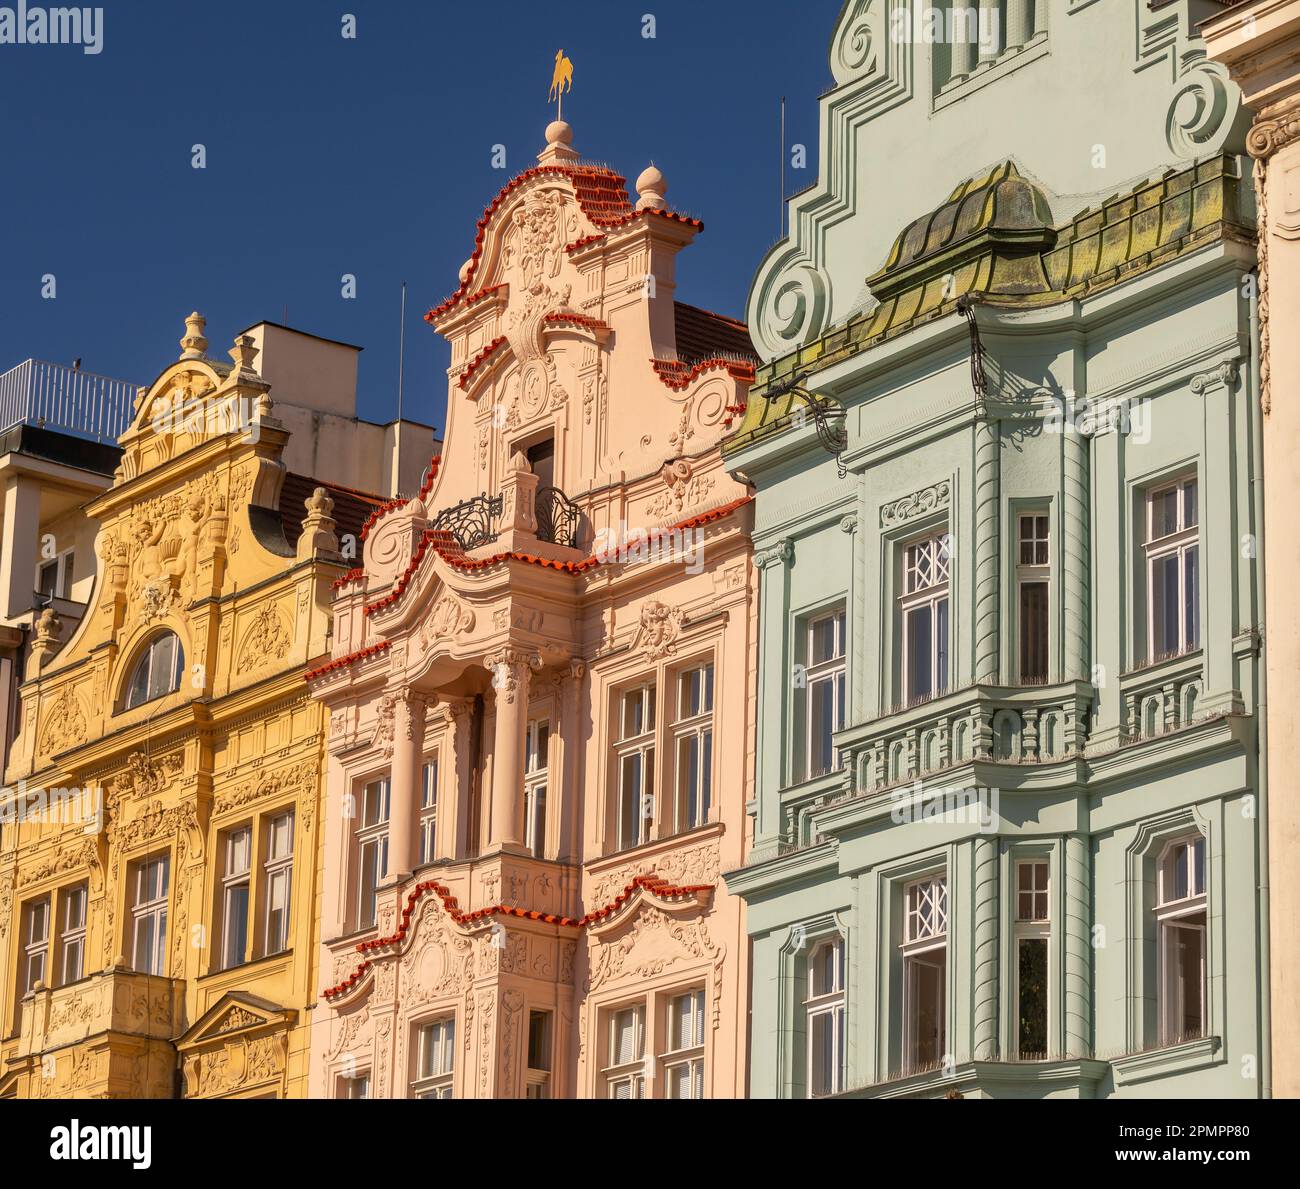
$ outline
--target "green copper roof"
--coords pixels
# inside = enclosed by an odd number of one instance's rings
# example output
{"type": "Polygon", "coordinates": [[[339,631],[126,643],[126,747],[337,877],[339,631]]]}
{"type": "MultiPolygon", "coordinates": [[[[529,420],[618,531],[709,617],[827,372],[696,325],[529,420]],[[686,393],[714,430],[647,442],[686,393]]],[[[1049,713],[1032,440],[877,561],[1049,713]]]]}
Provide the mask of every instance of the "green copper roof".
{"type": "Polygon", "coordinates": [[[954,311],[958,299],[967,294],[980,294],[987,304],[1010,308],[1038,308],[1097,293],[1222,238],[1255,240],[1252,219],[1241,195],[1249,183],[1236,175],[1233,157],[1219,156],[1182,170],[1171,170],[1078,214],[1066,225],[1053,229],[1046,197],[1008,162],[957,187],[943,205],[909,225],[895,241],[885,265],[867,280],[879,305],[853,316],[806,345],[760,368],[740,425],[723,446],[727,455],[787,428],[789,414],[802,403],[795,396],[764,400],[764,389],[796,375],[814,376],[817,372],[954,311]]]}

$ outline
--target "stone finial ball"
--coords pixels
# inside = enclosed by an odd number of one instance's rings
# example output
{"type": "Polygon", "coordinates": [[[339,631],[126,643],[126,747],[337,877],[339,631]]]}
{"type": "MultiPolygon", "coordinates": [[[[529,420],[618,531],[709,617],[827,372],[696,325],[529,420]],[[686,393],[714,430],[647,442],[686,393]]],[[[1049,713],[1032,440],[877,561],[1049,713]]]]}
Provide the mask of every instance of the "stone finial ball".
{"type": "Polygon", "coordinates": [[[573,129],[568,122],[561,120],[555,120],[548,125],[545,134],[548,145],[563,145],[568,146],[572,144],[573,136],[573,129]]]}

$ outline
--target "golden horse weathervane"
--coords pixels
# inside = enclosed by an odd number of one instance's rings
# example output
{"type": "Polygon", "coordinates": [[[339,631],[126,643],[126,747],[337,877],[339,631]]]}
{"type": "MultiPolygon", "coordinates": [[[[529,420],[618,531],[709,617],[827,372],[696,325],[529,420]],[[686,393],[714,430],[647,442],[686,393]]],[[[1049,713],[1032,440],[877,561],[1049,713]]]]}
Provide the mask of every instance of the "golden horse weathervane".
{"type": "Polygon", "coordinates": [[[572,91],[573,75],[573,62],[565,56],[563,49],[559,49],[555,57],[555,65],[549,98],[557,101],[557,119],[562,119],[562,100],[565,89],[572,91]]]}

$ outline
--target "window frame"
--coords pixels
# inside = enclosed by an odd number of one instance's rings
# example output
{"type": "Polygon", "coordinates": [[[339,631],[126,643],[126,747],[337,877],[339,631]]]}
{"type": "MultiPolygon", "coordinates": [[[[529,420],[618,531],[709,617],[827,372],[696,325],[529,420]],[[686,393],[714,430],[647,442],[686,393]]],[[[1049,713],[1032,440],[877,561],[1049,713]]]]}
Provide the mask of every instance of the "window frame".
{"type": "Polygon", "coordinates": [[[170,851],[160,851],[142,856],[131,863],[132,895],[129,916],[131,927],[131,968],[140,973],[162,976],[166,975],[167,937],[169,910],[171,859],[170,851]],[[147,922],[153,924],[152,951],[154,960],[147,969],[139,965],[141,935],[141,926],[147,922]],[[161,870],[161,889],[157,895],[149,899],[142,897],[145,874],[156,866],[161,870]]]}
{"type": "Polygon", "coordinates": [[[805,963],[805,994],[802,1006],[805,1020],[805,1094],[809,1099],[840,1094],[846,1087],[847,1063],[847,1012],[846,944],[842,935],[836,934],[815,941],[805,963]],[[813,1040],[815,1026],[822,1017],[828,1017],[831,1031],[831,1050],[835,1055],[835,1062],[830,1071],[830,1087],[824,1091],[816,1089],[814,1073],[816,1050],[813,1040]],[[818,956],[828,948],[832,951],[832,985],[830,990],[818,992],[815,980],[818,956]]]}
{"type": "Polygon", "coordinates": [[[553,736],[549,716],[530,719],[527,724],[525,738],[524,791],[525,823],[525,846],[534,858],[546,858],[547,837],[546,820],[553,736]]]}
{"type": "Polygon", "coordinates": [[[421,772],[421,801],[419,821],[420,837],[419,865],[423,867],[434,862],[437,856],[436,847],[438,842],[436,837],[440,772],[439,767],[440,753],[435,749],[423,762],[421,772]]]}
{"type": "Polygon", "coordinates": [[[616,852],[622,852],[646,845],[653,841],[658,808],[657,771],[656,755],[659,717],[658,712],[657,680],[652,676],[616,692],[618,738],[614,744],[615,774],[617,797],[615,830],[616,852]],[[641,793],[636,805],[634,834],[629,834],[627,816],[627,789],[625,785],[626,760],[633,757],[637,760],[641,793]],[[628,699],[635,696],[642,697],[643,720],[641,733],[624,737],[627,720],[628,699]],[[650,798],[651,814],[643,812],[646,797],[650,798]],[[647,695],[649,699],[648,726],[644,719],[647,695]]]}
{"type": "Polygon", "coordinates": [[[1046,1060],[1051,1047],[1053,1017],[1052,1002],[1051,955],[1052,916],[1051,911],[1052,883],[1050,858],[1045,855],[1030,855],[1013,861],[1012,949],[1011,966],[1014,983],[1013,1010],[1013,1050],[1018,1060],[1046,1060]],[[1021,1015],[1020,950],[1022,941],[1044,942],[1046,949],[1045,976],[1045,1012],[1043,1027],[1046,1048],[1044,1052],[1027,1054],[1021,1051],[1020,1025],[1021,1015]],[[1021,889],[1021,870],[1032,870],[1029,889],[1021,889]],[[1030,899],[1030,917],[1023,916],[1021,906],[1024,895],[1030,899]],[[1040,896],[1043,904],[1043,916],[1035,916],[1040,896]],[[1046,881],[1038,887],[1038,874],[1041,870],[1046,881]]]}
{"type": "Polygon", "coordinates": [[[1143,560],[1146,601],[1147,663],[1154,664],[1196,651],[1201,645],[1201,583],[1203,564],[1201,538],[1199,474],[1193,471],[1149,487],[1143,494],[1144,535],[1143,544],[1143,560]],[[1176,558],[1178,581],[1178,647],[1172,651],[1159,648],[1156,633],[1156,565],[1171,559],[1176,558]],[[1172,492],[1177,492],[1176,529],[1156,537],[1156,501],[1172,492]],[[1187,601],[1188,556],[1195,552],[1195,586],[1191,608],[1187,601]],[[1193,520],[1188,524],[1188,489],[1194,494],[1191,503],[1193,520]]]}
{"type": "Polygon", "coordinates": [[[60,889],[58,894],[60,927],[58,941],[58,952],[59,986],[66,986],[81,980],[85,975],[85,959],[89,896],[89,886],[86,880],[60,889]],[[68,915],[72,905],[78,898],[80,905],[80,923],[75,925],[69,922],[68,915]],[[70,977],[68,970],[68,956],[71,952],[77,954],[76,973],[70,977]]]}
{"type": "Polygon", "coordinates": [[[530,1099],[546,1099],[550,1097],[550,1083],[554,1062],[554,1022],[555,1014],[552,1010],[533,1008],[528,1012],[528,1030],[525,1048],[525,1069],[526,1097],[530,1099]],[[542,1043],[544,1066],[533,1065],[533,1021],[541,1019],[544,1036],[542,1043]]]}
{"type": "Polygon", "coordinates": [[[802,623],[803,693],[803,780],[813,780],[841,770],[844,762],[840,751],[831,744],[831,766],[823,770],[814,770],[814,685],[829,684],[831,699],[832,740],[835,733],[843,729],[847,720],[847,667],[848,625],[846,604],[842,601],[823,610],[807,616],[802,623]],[[814,661],[816,629],[827,622],[832,623],[833,655],[823,661],[814,661]]]}
{"type": "Polygon", "coordinates": [[[450,1100],[454,1098],[455,1059],[456,1053],[456,1018],[454,1012],[446,1015],[420,1021],[415,1026],[414,1060],[415,1066],[409,1087],[409,1097],[416,1099],[441,1099],[450,1100]],[[436,1033],[436,1055],[441,1058],[441,1067],[425,1072],[431,1033],[436,1033]]]}
{"type": "Polygon", "coordinates": [[[1153,915],[1156,927],[1156,944],[1157,966],[1156,1019],[1160,1045],[1169,1046],[1206,1037],[1209,1030],[1209,1008],[1208,891],[1206,882],[1208,865],[1208,844],[1204,835],[1195,830],[1169,839],[1159,852],[1156,868],[1156,891],[1153,915]],[[1200,1008],[1200,1027],[1197,1036],[1187,1035],[1181,1031],[1181,1005],[1170,1002],[1171,979],[1174,974],[1169,952],[1175,931],[1193,931],[1198,939],[1200,954],[1199,994],[1200,1008]],[[1183,848],[1188,856],[1188,894],[1181,897],[1167,896],[1167,868],[1171,854],[1183,848]]]}
{"type": "Polygon", "coordinates": [[[53,558],[39,559],[37,563],[34,592],[44,598],[71,601],[71,592],[72,584],[70,579],[75,558],[75,546],[56,553],[53,558]],[[42,576],[50,567],[54,567],[54,590],[47,595],[42,588],[42,576]]]}
{"type": "Polygon", "coordinates": [[[389,841],[389,830],[391,819],[391,776],[384,773],[362,783],[359,808],[353,832],[353,854],[356,864],[355,876],[352,882],[355,893],[354,919],[357,930],[373,928],[377,924],[378,910],[378,890],[387,876],[389,841]],[[367,824],[367,809],[372,788],[381,788],[380,805],[382,812],[373,823],[367,824]],[[371,849],[375,852],[374,887],[366,888],[367,854],[371,849]]]}
{"type": "Polygon", "coordinates": [[[716,672],[712,657],[675,669],[670,676],[674,691],[674,718],[671,724],[675,831],[681,833],[704,826],[711,820],[714,789],[714,724],[716,701],[716,672]],[[687,681],[695,674],[701,674],[701,698],[704,708],[692,714],[687,706],[687,681]],[[690,788],[689,774],[684,774],[681,754],[682,744],[695,742],[696,788],[690,788]],[[696,803],[696,814],[690,812],[692,793],[696,803]]]}
{"type": "Polygon", "coordinates": [[[642,1099],[646,1098],[647,1004],[645,1000],[609,1006],[605,1011],[605,1058],[601,1071],[601,1079],[605,1098],[618,1099],[617,1088],[626,1085],[633,1092],[626,1096],[630,1099],[642,1099]],[[617,1052],[618,1020],[625,1013],[633,1013],[635,1057],[624,1062],[614,1063],[617,1052]]]}
{"type": "Polygon", "coordinates": [[[297,833],[295,807],[287,806],[263,815],[262,826],[264,852],[261,875],[262,893],[261,932],[261,956],[266,957],[288,952],[291,948],[291,932],[293,920],[293,872],[297,833]],[[282,934],[281,943],[273,946],[272,933],[272,914],[275,909],[274,887],[282,879],[284,884],[282,934]],[[272,850],[277,838],[276,824],[286,819],[287,823],[288,845],[285,853],[275,854],[272,850]]]}
{"type": "Polygon", "coordinates": [[[953,622],[951,601],[952,569],[954,554],[952,533],[947,526],[900,543],[902,592],[899,596],[902,694],[902,706],[908,707],[932,701],[948,693],[952,685],[952,642],[953,622]],[[931,676],[931,687],[928,692],[912,694],[910,618],[923,608],[930,611],[929,661],[931,676]],[[926,585],[912,586],[913,574],[919,575],[920,567],[912,561],[912,552],[928,545],[934,547],[930,563],[932,580],[926,585]],[[940,628],[940,604],[944,607],[945,626],[940,628]],[[941,660],[943,669],[942,680],[937,679],[941,660]]]}
{"type": "Polygon", "coordinates": [[[1045,507],[1029,507],[1017,511],[1015,515],[1016,534],[1015,599],[1016,630],[1015,641],[1016,659],[1015,670],[1019,685],[1041,685],[1050,683],[1052,670],[1051,551],[1053,540],[1050,510],[1045,507]],[[1042,642],[1043,670],[1041,677],[1026,673],[1025,624],[1025,587],[1040,585],[1045,588],[1044,637],[1042,642]],[[1040,520],[1046,528],[1045,536],[1039,537],[1037,531],[1040,520]],[[1027,544],[1032,552],[1030,561],[1023,560],[1027,544]],[[1026,521],[1031,525],[1030,536],[1024,535],[1026,521]]]}
{"type": "Polygon", "coordinates": [[[32,992],[37,982],[50,987],[50,938],[52,927],[52,915],[51,894],[47,893],[24,902],[21,915],[23,940],[21,989],[20,998],[32,992]],[[34,937],[37,908],[41,909],[42,936],[34,937]],[[40,964],[40,973],[33,976],[33,965],[38,959],[40,964]]]}
{"type": "Polygon", "coordinates": [[[166,630],[156,634],[137,652],[129,670],[122,697],[122,712],[130,711],[172,695],[180,690],[185,670],[185,654],[183,644],[177,632],[166,630]],[[167,677],[168,687],[154,693],[154,672],[155,658],[161,645],[174,641],[171,676],[167,677]],[[134,700],[137,677],[142,670],[146,673],[143,696],[138,700],[134,700]]]}
{"type": "Polygon", "coordinates": [[[902,1049],[904,1071],[919,1071],[923,1065],[919,1053],[920,1038],[918,1031],[917,971],[922,967],[936,967],[934,956],[941,955],[941,971],[937,987],[938,1003],[930,1005],[938,1021],[937,1049],[941,1060],[947,1041],[948,979],[949,973],[948,952],[950,908],[946,869],[906,881],[902,888],[902,938],[899,947],[902,958],[902,992],[903,1020],[902,1049]],[[941,929],[937,923],[918,932],[913,927],[922,917],[912,904],[912,892],[927,886],[938,889],[941,895],[931,894],[929,900],[936,918],[941,918],[941,929]]]}
{"type": "Polygon", "coordinates": [[[705,990],[702,985],[683,989],[673,989],[664,996],[664,1050],[659,1054],[660,1080],[665,1098],[675,1100],[699,1100],[703,1098],[705,1085],[705,1039],[704,1012],[705,990]],[[685,999],[690,1001],[688,1008],[691,1026],[691,1043],[680,1047],[675,1047],[677,1039],[675,1010],[685,999]],[[671,1093],[674,1076],[684,1069],[692,1092],[684,1096],[671,1093]]]}
{"type": "Polygon", "coordinates": [[[221,878],[221,944],[219,970],[230,970],[249,961],[249,918],[252,904],[253,831],[251,822],[243,822],[222,831],[223,871],[221,878]],[[232,958],[231,947],[233,921],[232,898],[242,887],[244,898],[242,915],[243,943],[238,958],[232,958]],[[231,870],[235,838],[244,836],[246,856],[242,870],[231,870]]]}

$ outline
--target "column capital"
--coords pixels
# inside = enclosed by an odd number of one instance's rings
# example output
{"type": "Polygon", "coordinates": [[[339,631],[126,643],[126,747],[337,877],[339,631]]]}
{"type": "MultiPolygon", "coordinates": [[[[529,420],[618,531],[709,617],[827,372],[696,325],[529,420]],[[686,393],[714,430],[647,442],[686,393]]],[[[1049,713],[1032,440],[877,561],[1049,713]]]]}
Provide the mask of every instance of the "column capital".
{"type": "Polygon", "coordinates": [[[1241,360],[1237,359],[1230,359],[1205,372],[1195,375],[1190,382],[1191,391],[1198,396],[1221,386],[1231,389],[1237,384],[1241,360]]]}
{"type": "Polygon", "coordinates": [[[492,683],[498,698],[509,704],[514,703],[519,683],[527,679],[529,673],[539,671],[542,667],[541,657],[535,652],[507,647],[485,657],[484,665],[492,674],[492,683]]]}
{"type": "Polygon", "coordinates": [[[765,569],[779,565],[784,566],[792,564],[794,551],[793,542],[788,538],[782,538],[769,546],[755,552],[753,558],[754,565],[760,569],[765,569]]]}

